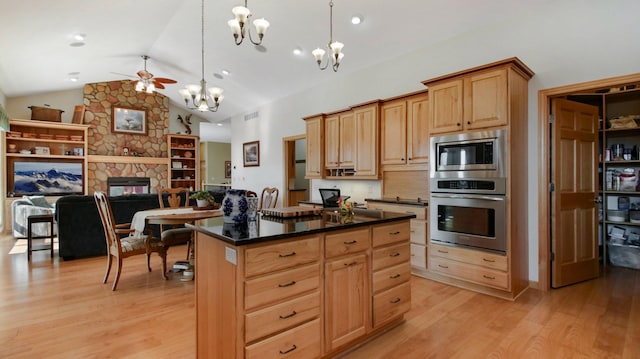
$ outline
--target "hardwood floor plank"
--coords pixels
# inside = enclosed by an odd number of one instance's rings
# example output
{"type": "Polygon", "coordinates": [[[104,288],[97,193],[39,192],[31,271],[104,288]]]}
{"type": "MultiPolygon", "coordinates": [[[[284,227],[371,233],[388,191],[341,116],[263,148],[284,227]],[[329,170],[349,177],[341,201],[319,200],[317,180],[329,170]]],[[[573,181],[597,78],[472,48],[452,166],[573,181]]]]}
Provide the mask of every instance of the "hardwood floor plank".
{"type": "MultiPolygon", "coordinates": [[[[58,258],[50,259],[47,251],[35,252],[30,265],[12,237],[0,236],[0,358],[195,358],[195,314],[194,281],[183,282],[173,274],[168,281],[162,280],[160,258],[152,256],[152,272],[147,272],[145,256],[126,258],[117,292],[111,292],[112,275],[107,284],[102,284],[106,261],[103,257],[64,261],[58,258]]],[[[416,277],[412,278],[412,306],[404,323],[342,357],[347,359],[483,358],[640,358],[640,270],[608,267],[598,279],[551,291],[546,293],[530,289],[513,302],[499,299],[416,277]]],[[[185,248],[178,247],[169,249],[168,263],[184,259],[185,248]]]]}

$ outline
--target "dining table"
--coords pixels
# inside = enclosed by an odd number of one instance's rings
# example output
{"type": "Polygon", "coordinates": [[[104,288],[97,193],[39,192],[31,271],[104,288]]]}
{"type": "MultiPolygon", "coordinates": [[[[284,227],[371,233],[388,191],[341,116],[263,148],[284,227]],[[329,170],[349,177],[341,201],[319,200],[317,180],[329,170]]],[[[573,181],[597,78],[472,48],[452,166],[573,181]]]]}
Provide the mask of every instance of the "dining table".
{"type": "MultiPolygon", "coordinates": [[[[194,207],[182,207],[180,208],[162,208],[139,211],[135,213],[131,222],[131,229],[133,229],[138,233],[143,233],[145,229],[148,225],[182,225],[188,223],[195,223],[195,221],[218,217],[222,216],[222,211],[219,209],[197,209],[194,207]]],[[[193,280],[193,260],[195,256],[194,250],[196,245],[191,246],[190,262],[187,269],[183,270],[183,278],[180,280],[193,280]]]]}

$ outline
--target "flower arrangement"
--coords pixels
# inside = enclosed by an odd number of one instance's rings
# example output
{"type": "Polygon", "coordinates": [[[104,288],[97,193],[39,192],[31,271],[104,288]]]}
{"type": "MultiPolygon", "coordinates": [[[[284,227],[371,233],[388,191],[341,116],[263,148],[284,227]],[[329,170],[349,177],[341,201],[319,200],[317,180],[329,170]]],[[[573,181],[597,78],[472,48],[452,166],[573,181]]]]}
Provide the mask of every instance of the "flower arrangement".
{"type": "Polygon", "coordinates": [[[337,201],[340,212],[340,214],[344,216],[351,215],[353,214],[354,203],[346,200],[346,199],[350,197],[343,198],[342,196],[340,196],[337,201]]]}

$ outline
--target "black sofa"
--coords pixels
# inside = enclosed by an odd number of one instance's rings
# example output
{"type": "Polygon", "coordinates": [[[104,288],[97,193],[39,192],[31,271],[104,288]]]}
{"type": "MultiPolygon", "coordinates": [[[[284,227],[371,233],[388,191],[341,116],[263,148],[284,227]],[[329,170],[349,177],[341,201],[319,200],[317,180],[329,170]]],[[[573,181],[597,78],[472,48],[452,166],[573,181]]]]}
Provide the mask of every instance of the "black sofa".
{"type": "MultiPolygon", "coordinates": [[[[66,260],[88,257],[106,255],[106,241],[102,224],[93,195],[70,195],[62,197],[55,202],[55,215],[57,224],[59,247],[59,256],[66,260]]],[[[116,223],[130,223],[136,211],[159,208],[158,194],[141,194],[135,195],[108,197],[109,199],[116,223]]],[[[217,203],[221,203],[224,196],[224,191],[210,191],[217,203]]],[[[159,226],[151,226],[155,234],[159,236],[159,226]]],[[[195,200],[190,200],[191,205],[195,205],[195,200]]]]}

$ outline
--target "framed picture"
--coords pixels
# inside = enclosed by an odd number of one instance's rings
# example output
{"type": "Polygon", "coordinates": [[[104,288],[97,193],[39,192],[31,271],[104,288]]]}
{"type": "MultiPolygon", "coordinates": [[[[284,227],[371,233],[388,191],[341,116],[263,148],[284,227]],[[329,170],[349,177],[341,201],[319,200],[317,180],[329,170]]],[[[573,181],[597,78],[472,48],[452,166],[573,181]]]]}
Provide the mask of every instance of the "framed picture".
{"type": "Polygon", "coordinates": [[[260,155],[259,146],[259,141],[254,141],[252,142],[248,142],[243,144],[243,159],[244,167],[259,166],[260,155]]]}
{"type": "Polygon", "coordinates": [[[119,106],[113,106],[112,111],[112,132],[117,133],[122,133],[146,135],[147,131],[146,120],[146,111],[138,109],[130,108],[119,106]]]}
{"type": "Polygon", "coordinates": [[[231,161],[225,161],[225,178],[231,178],[231,161]]]}

